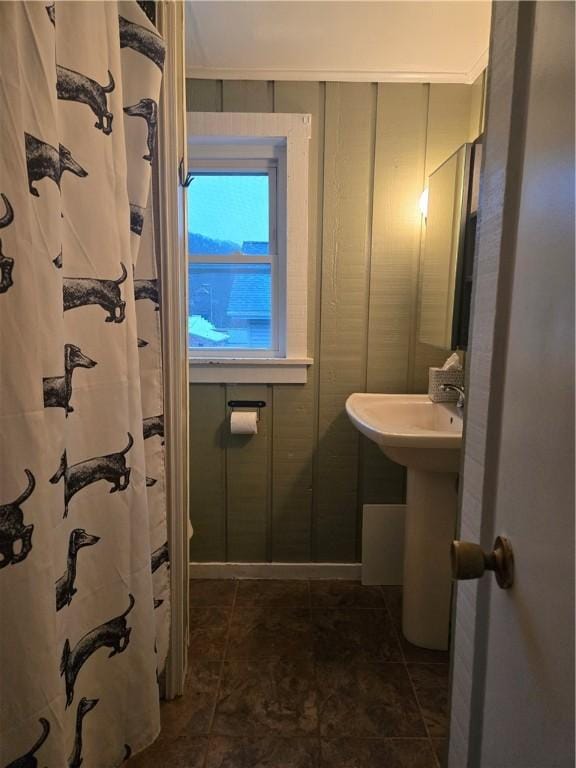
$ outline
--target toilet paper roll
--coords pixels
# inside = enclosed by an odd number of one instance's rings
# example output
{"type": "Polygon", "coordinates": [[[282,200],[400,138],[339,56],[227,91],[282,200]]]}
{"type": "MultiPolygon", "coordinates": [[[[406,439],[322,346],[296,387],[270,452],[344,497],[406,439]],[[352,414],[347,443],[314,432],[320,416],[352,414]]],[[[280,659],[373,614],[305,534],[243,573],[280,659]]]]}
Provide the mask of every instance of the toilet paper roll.
{"type": "Polygon", "coordinates": [[[257,434],[257,411],[232,411],[230,419],[230,429],[232,434],[249,435],[257,434]]]}

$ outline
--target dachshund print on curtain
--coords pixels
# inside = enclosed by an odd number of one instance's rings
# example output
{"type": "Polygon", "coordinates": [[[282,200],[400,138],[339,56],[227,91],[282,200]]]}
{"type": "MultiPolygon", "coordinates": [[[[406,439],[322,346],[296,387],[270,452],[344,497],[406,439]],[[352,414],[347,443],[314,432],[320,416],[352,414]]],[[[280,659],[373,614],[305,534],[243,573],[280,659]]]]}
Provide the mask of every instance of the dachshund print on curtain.
{"type": "Polygon", "coordinates": [[[38,761],[35,755],[40,749],[48,737],[50,732],[50,724],[48,720],[40,717],[39,722],[42,728],[42,732],[39,738],[30,749],[23,755],[9,763],[5,768],[38,768],[38,761]]]}
{"type": "Polygon", "coordinates": [[[92,305],[98,305],[108,313],[105,322],[122,323],[125,318],[125,310],[126,302],[122,300],[120,286],[127,279],[127,271],[123,262],[120,266],[122,271],[121,276],[115,280],[95,278],[75,278],[65,277],[63,284],[63,295],[64,311],[83,306],[92,305]]]}
{"type": "Polygon", "coordinates": [[[57,93],[59,99],[73,101],[88,105],[98,119],[95,124],[96,128],[102,131],[106,136],[112,132],[113,114],[108,110],[107,95],[115,89],[115,80],[108,69],[108,84],[104,87],[96,81],[76,71],[57,65],[57,93]]]}
{"type": "Polygon", "coordinates": [[[0,505],[0,569],[12,564],[19,563],[26,559],[32,548],[32,534],[34,530],[34,524],[24,525],[24,515],[20,507],[32,494],[36,485],[34,476],[29,469],[24,469],[28,482],[26,489],[11,503],[0,505]],[[18,541],[20,545],[19,549],[15,546],[18,541]]]}
{"type": "Polygon", "coordinates": [[[111,648],[108,658],[124,652],[128,646],[132,629],[128,627],[127,618],[135,603],[134,596],[130,594],[128,607],[123,613],[88,632],[80,639],[73,649],[71,649],[69,640],[66,639],[62,654],[60,673],[65,678],[67,707],[72,704],[74,697],[74,687],[76,679],[82,667],[94,652],[103,647],[111,648]]]}
{"type": "Polygon", "coordinates": [[[69,467],[67,463],[67,457],[66,450],[62,455],[60,465],[56,473],[50,478],[50,482],[54,484],[64,478],[64,492],[65,496],[64,517],[68,515],[69,502],[75,494],[90,485],[104,479],[113,485],[109,492],[123,491],[128,488],[131,470],[126,464],[125,456],[134,444],[132,434],[128,433],[128,444],[122,451],[81,461],[69,467]]]}
{"type": "Polygon", "coordinates": [[[147,127],[147,146],[148,150],[147,154],[143,155],[143,159],[148,161],[152,164],[155,151],[155,146],[157,126],[157,118],[158,108],[156,103],[153,99],[143,98],[136,104],[124,108],[124,111],[127,115],[141,117],[146,121],[147,127]]]}
{"type": "Polygon", "coordinates": [[[60,188],[62,174],[67,171],[78,177],[83,178],[88,177],[88,172],[74,159],[70,150],[66,147],[60,144],[58,149],[47,143],[25,132],[25,143],[30,193],[36,197],[40,194],[33,184],[45,178],[51,179],[60,188]]]}
{"type": "Polygon", "coordinates": [[[98,364],[95,361],[83,354],[79,347],[71,344],[66,344],[64,350],[64,366],[65,372],[63,376],[43,378],[44,403],[44,407],[60,407],[64,409],[67,415],[73,412],[74,408],[70,405],[70,401],[72,394],[72,377],[73,371],[77,368],[92,368],[98,364]]]}
{"type": "Polygon", "coordinates": [[[83,762],[82,753],[82,736],[83,722],[86,715],[99,703],[99,699],[88,699],[84,696],[78,704],[76,718],[74,748],[68,760],[68,768],[80,768],[83,762]]]}
{"type": "MultiPolygon", "coordinates": [[[[0,238],[0,294],[5,293],[13,284],[12,277],[12,273],[14,265],[14,261],[11,257],[5,256],[2,252],[2,241],[0,238]]],[[[4,193],[0,193],[5,209],[4,213],[0,219],[0,229],[7,227],[14,221],[14,211],[7,197],[4,193]]]]}
{"type": "Polygon", "coordinates": [[[0,521],[0,613],[11,638],[0,644],[0,768],[114,768],[152,743],[160,729],[159,680],[167,658],[170,636],[170,583],[165,492],[161,317],[162,305],[158,271],[162,258],[154,243],[153,160],[160,140],[158,110],[165,55],[164,40],[135,0],[75,3],[58,0],[0,3],[0,30],[6,30],[0,49],[2,140],[0,144],[0,521]]]}

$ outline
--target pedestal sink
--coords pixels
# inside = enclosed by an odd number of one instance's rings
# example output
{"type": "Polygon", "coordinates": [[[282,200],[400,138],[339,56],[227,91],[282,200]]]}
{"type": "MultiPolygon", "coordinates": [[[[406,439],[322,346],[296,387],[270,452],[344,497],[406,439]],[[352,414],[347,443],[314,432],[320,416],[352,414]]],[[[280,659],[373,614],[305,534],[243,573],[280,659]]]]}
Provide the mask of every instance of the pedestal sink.
{"type": "Polygon", "coordinates": [[[455,534],[457,507],[457,483],[462,435],[462,413],[453,403],[434,403],[425,395],[358,394],[350,395],[346,403],[347,414],[358,430],[377,445],[392,460],[407,467],[407,504],[405,533],[403,596],[403,633],[410,642],[421,647],[443,650],[448,649],[451,593],[450,546],[455,534]]]}

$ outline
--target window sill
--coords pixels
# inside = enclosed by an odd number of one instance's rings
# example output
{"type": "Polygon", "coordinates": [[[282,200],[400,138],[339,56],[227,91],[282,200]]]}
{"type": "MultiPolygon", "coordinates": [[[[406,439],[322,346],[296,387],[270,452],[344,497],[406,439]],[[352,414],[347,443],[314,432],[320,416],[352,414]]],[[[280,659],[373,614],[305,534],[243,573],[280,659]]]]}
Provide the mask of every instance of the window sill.
{"type": "Polygon", "coordinates": [[[308,368],[313,363],[313,359],[309,358],[225,358],[189,357],[189,383],[262,384],[306,384],[308,368]]]}

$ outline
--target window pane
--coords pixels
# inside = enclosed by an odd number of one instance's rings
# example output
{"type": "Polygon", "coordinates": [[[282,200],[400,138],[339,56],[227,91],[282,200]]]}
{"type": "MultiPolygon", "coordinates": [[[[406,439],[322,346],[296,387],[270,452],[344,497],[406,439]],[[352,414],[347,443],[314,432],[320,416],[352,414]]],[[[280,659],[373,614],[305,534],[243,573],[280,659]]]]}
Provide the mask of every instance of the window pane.
{"type": "Polygon", "coordinates": [[[269,176],[265,174],[197,174],[188,189],[188,210],[189,252],[193,254],[225,254],[237,252],[248,254],[267,254],[269,250],[269,176]]]}
{"type": "Polygon", "coordinates": [[[270,264],[210,264],[190,263],[189,268],[189,346],[193,348],[214,347],[225,348],[272,349],[271,313],[271,290],[272,280],[270,264]]]}

